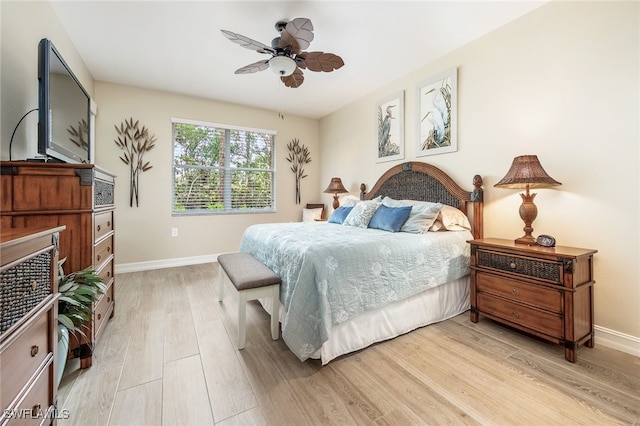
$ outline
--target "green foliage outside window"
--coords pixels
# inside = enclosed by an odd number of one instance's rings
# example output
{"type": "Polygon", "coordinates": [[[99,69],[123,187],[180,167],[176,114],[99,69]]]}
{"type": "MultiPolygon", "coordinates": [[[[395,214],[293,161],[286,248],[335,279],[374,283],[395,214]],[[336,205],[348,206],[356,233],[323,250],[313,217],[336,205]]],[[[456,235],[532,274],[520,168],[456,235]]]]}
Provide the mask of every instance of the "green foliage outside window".
{"type": "Polygon", "coordinates": [[[261,212],[274,210],[274,135],[270,133],[211,125],[173,122],[174,164],[173,214],[195,214],[245,212],[261,212]]]}

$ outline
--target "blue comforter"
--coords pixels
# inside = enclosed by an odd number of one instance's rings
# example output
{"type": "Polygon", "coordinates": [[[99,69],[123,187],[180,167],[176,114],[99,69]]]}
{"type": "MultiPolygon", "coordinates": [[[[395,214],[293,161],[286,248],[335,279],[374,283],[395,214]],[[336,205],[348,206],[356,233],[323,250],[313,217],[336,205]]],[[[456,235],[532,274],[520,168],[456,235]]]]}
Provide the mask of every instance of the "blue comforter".
{"type": "Polygon", "coordinates": [[[472,238],[470,232],[429,232],[425,234],[395,233],[373,229],[366,229],[327,223],[280,223],[254,225],[245,230],[239,251],[249,252],[282,278],[281,299],[285,312],[282,328],[283,339],[300,360],[304,361],[327,340],[332,326],[346,321],[362,312],[382,307],[391,302],[401,300],[433,287],[469,274],[469,247],[466,241],[472,238]]]}

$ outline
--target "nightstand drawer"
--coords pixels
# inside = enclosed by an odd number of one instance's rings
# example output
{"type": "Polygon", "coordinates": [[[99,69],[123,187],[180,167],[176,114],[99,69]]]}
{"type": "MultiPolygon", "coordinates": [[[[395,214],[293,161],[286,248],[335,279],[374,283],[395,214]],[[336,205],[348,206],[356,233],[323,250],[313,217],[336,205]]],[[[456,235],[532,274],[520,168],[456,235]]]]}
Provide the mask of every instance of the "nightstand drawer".
{"type": "Polygon", "coordinates": [[[506,298],[518,303],[524,303],[552,311],[559,314],[563,309],[563,304],[562,291],[541,286],[523,283],[510,279],[484,273],[478,271],[477,276],[477,291],[490,293],[496,295],[506,298]]]}
{"type": "Polygon", "coordinates": [[[478,305],[477,306],[480,311],[492,314],[509,322],[519,325],[537,332],[541,332],[557,338],[563,338],[563,325],[562,316],[530,308],[523,305],[484,293],[478,293],[477,298],[478,305]]]}
{"type": "Polygon", "coordinates": [[[547,261],[540,259],[525,258],[515,255],[503,254],[491,251],[479,250],[477,254],[477,267],[495,269],[515,274],[522,275],[546,281],[555,284],[562,285],[562,265],[558,262],[547,261]]]}

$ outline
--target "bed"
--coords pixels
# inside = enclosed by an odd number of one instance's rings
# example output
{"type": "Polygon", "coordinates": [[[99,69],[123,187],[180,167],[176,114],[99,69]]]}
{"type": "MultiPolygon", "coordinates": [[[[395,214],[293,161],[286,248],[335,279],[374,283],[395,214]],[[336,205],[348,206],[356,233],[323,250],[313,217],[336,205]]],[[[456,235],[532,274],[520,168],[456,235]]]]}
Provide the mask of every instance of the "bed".
{"type": "MultiPolygon", "coordinates": [[[[438,213],[431,229],[442,228],[449,213],[460,216],[461,211],[467,224],[463,227],[448,226],[456,231],[432,232],[390,232],[385,227],[373,229],[353,221],[353,214],[343,223],[312,222],[252,225],[243,234],[240,250],[251,254],[281,277],[281,306],[279,314],[284,342],[301,361],[311,358],[319,359],[325,364],[340,356],[408,332],[420,327],[447,319],[466,311],[469,307],[469,247],[466,240],[482,237],[482,179],[476,175],[473,181],[473,190],[465,191],[439,168],[422,162],[407,162],[393,167],[383,174],[369,192],[362,184],[361,201],[354,210],[384,205],[394,211],[432,211],[438,213]],[[416,207],[406,208],[407,202],[416,207]]],[[[267,311],[271,312],[269,299],[259,301],[267,311]]],[[[402,229],[406,228],[415,217],[411,215],[402,229]]]]}

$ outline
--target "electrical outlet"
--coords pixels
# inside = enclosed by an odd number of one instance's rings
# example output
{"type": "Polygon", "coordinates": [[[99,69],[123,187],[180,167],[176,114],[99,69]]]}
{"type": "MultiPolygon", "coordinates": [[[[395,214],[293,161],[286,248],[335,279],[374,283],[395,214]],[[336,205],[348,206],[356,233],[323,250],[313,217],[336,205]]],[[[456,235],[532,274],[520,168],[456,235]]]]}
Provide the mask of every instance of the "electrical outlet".
{"type": "Polygon", "coordinates": [[[171,228],[171,236],[173,237],[177,237],[178,235],[178,228],[171,228]]]}

